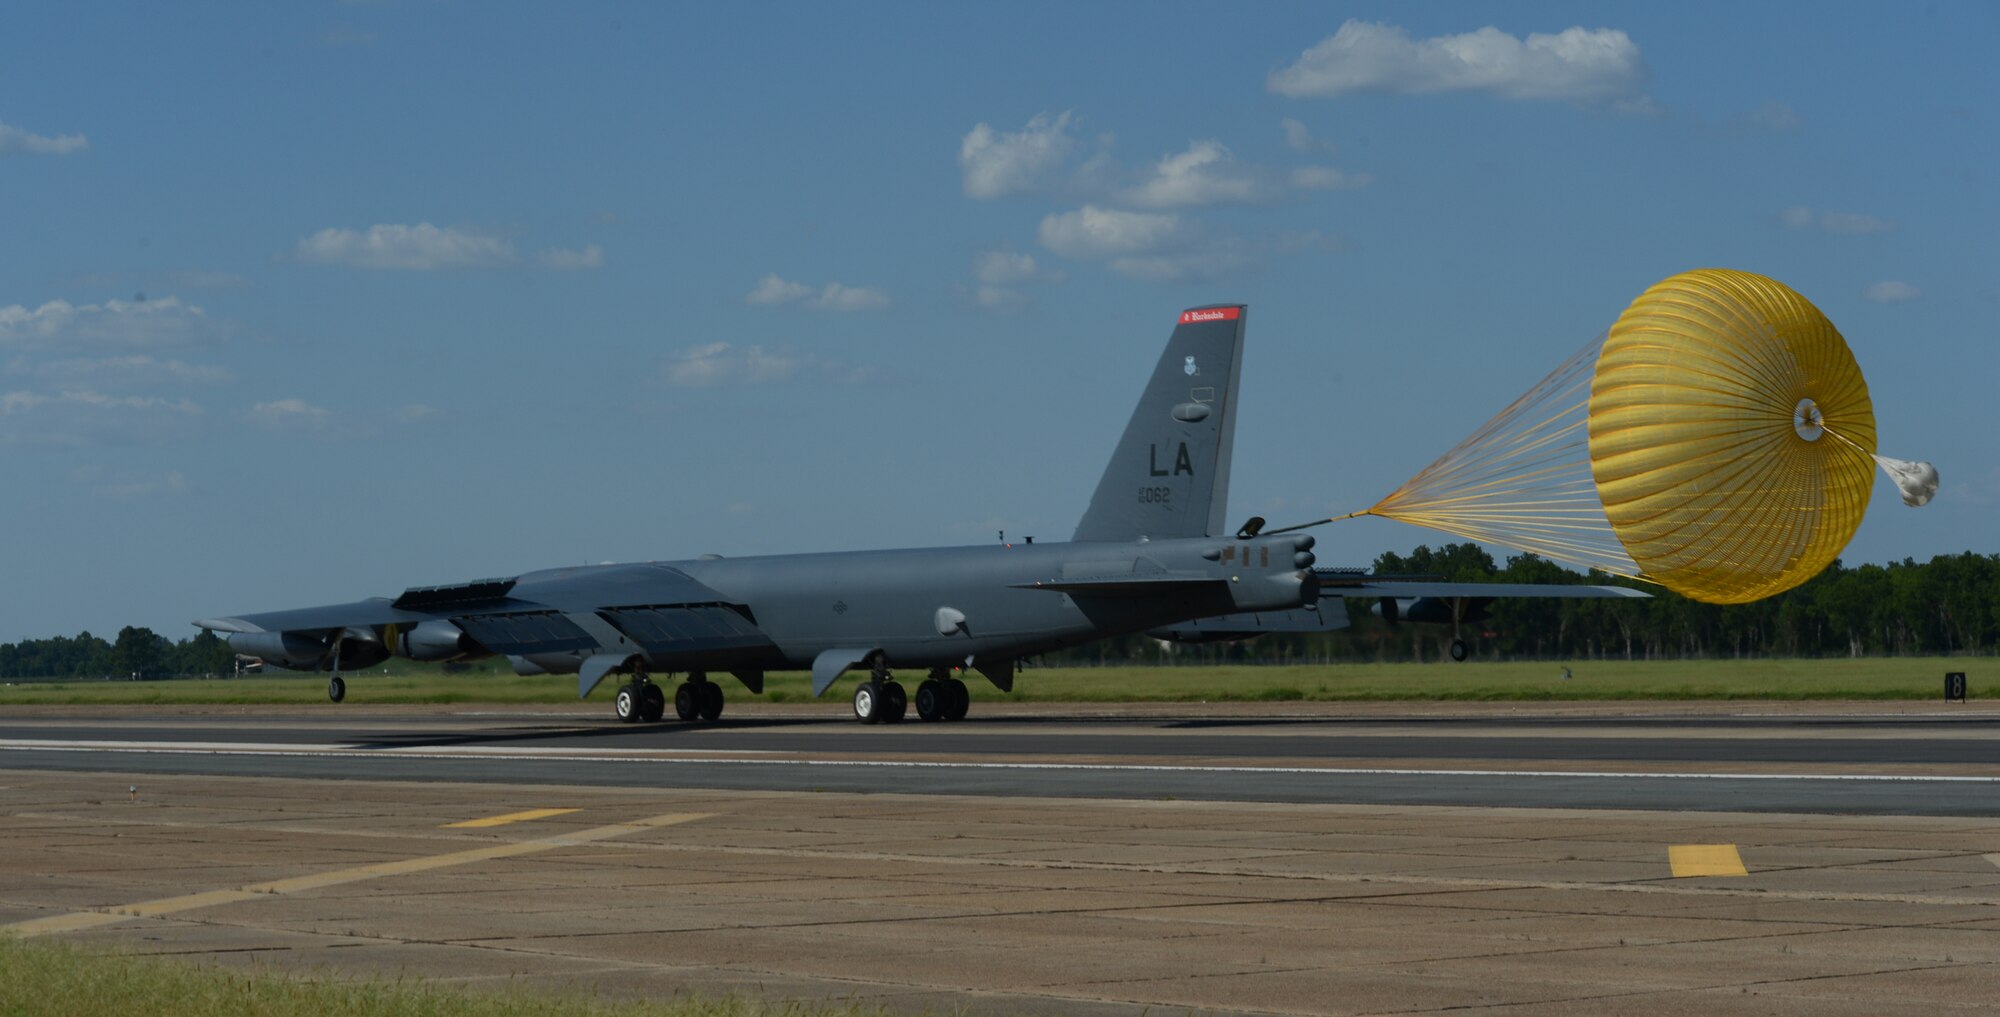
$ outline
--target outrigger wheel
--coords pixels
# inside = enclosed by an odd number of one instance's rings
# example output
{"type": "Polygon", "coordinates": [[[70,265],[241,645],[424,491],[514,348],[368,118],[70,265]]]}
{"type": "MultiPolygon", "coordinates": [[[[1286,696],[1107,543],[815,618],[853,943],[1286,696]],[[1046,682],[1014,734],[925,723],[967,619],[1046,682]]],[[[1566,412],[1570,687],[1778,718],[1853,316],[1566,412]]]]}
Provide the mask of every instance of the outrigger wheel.
{"type": "Polygon", "coordinates": [[[346,683],[341,676],[336,675],[331,677],[328,684],[327,693],[331,702],[338,703],[344,700],[346,689],[346,683]]]}

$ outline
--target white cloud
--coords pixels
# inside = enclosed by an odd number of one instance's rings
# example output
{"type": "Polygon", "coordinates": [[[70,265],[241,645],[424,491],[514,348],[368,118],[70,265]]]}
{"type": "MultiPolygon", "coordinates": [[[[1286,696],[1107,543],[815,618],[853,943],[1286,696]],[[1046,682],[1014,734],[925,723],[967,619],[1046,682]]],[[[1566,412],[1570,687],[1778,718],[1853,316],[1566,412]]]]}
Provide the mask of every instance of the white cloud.
{"type": "Polygon", "coordinates": [[[1185,230],[1177,214],[1126,211],[1087,205],[1079,210],[1048,215],[1039,223],[1038,238],[1044,247],[1063,257],[1091,259],[1151,252],[1183,241],[1185,230]]]}
{"type": "Polygon", "coordinates": [[[1336,168],[1321,166],[1308,166],[1294,169],[1289,179],[1293,188],[1304,190],[1341,190],[1362,188],[1372,183],[1374,178],[1368,174],[1351,174],[1336,168]]]}
{"type": "Polygon", "coordinates": [[[1156,162],[1146,180],[1123,194],[1125,202],[1144,208],[1165,208],[1265,201],[1276,196],[1277,189],[1251,169],[1238,162],[1226,147],[1214,140],[1191,141],[1187,151],[1166,156],[1156,162]]]}
{"type": "Polygon", "coordinates": [[[49,301],[32,310],[19,304],[0,307],[0,347],[43,347],[83,345],[136,347],[166,345],[194,341],[206,329],[203,309],[170,296],[151,300],[108,300],[103,304],[74,305],[64,300],[49,301]]]}
{"type": "Polygon", "coordinates": [[[1349,19],[1334,35],[1305,50],[1296,62],[1267,76],[1268,89],[1292,97],[1335,97],[1356,92],[1428,94],[1450,91],[1487,91],[1511,99],[1613,102],[1638,98],[1649,74],[1638,47],[1621,30],[1572,27],[1556,34],[1531,34],[1524,40],[1490,26],[1469,33],[1413,40],[1402,27],[1349,19]]]}
{"type": "Polygon", "coordinates": [[[254,404],[247,413],[251,420],[264,426],[276,428],[320,428],[330,419],[329,411],[295,397],[254,404]]]}
{"type": "Polygon", "coordinates": [[[1334,152],[1335,146],[1331,143],[1315,139],[1306,125],[1295,119],[1283,118],[1280,123],[1288,147],[1300,152],[1313,152],[1317,151],[1334,152]]]}
{"type": "Polygon", "coordinates": [[[1921,291],[1914,285],[1898,280],[1886,280],[1869,285],[1863,292],[1864,299],[1879,303],[1898,303],[1912,301],[1921,298],[1921,291]]]}
{"type": "Polygon", "coordinates": [[[1793,206],[1779,213],[1779,222],[1788,228],[1799,230],[1817,229],[1825,233],[1848,235],[1872,235],[1890,232],[1896,228],[1896,223],[1868,215],[1847,212],[1817,211],[1807,206],[1793,206]]]}
{"type": "Polygon", "coordinates": [[[678,387],[710,387],[783,383],[803,374],[813,373],[836,382],[852,382],[864,379],[869,372],[823,360],[810,354],[766,348],[758,345],[740,346],[726,342],[715,342],[706,345],[686,348],[670,354],[662,363],[662,379],[667,384],[678,387]]]}
{"type": "Polygon", "coordinates": [[[807,298],[814,292],[812,288],[803,284],[788,281],[774,274],[768,274],[759,280],[758,285],[744,298],[747,303],[756,304],[776,304],[787,303],[807,298]]]}
{"type": "Polygon", "coordinates": [[[845,286],[836,282],[827,284],[818,295],[809,300],[807,304],[821,309],[844,312],[879,309],[888,306],[891,301],[885,294],[869,288],[845,286]]]}
{"type": "Polygon", "coordinates": [[[1066,111],[1052,119],[1047,113],[1037,114],[1020,132],[999,132],[982,121],[963,137],[959,157],[964,195],[977,199],[991,199],[1035,189],[1061,164],[1074,147],[1074,139],[1068,134],[1073,115],[1066,111]]]}
{"type": "Polygon", "coordinates": [[[554,248],[541,251],[537,258],[538,262],[543,268],[560,271],[591,270],[601,268],[605,263],[603,252],[599,245],[592,244],[580,249],[570,249],[554,248]]]}
{"type": "Polygon", "coordinates": [[[880,291],[863,287],[852,287],[836,282],[829,282],[817,290],[805,284],[786,280],[774,274],[766,274],[744,299],[749,304],[773,305],[796,303],[822,310],[845,312],[879,309],[890,305],[891,299],[880,291]]]}
{"type": "Polygon", "coordinates": [[[439,228],[425,221],[415,225],[377,224],[364,231],[328,228],[300,240],[295,254],[303,262],[375,269],[428,270],[506,266],[515,262],[518,256],[511,242],[453,228],[439,228]]]}
{"type": "Polygon", "coordinates": [[[0,122],[0,156],[15,154],[42,155],[66,155],[85,150],[89,147],[86,137],[80,133],[55,136],[38,135],[0,122]]]}

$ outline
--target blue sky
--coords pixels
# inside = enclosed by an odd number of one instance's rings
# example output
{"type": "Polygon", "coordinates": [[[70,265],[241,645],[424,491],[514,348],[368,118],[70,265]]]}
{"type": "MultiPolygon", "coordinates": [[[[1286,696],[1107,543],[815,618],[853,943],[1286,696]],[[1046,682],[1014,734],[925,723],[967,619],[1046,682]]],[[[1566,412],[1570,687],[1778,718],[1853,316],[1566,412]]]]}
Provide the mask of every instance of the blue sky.
{"type": "MultiPolygon", "coordinates": [[[[1291,522],[1368,506],[1604,329],[1651,282],[1691,267],[1728,266],[1779,277],[1817,303],[1843,331],[1870,381],[1884,453],[1936,462],[1945,482],[1936,502],[1912,511],[1882,482],[1848,562],[2000,548],[2000,459],[1989,414],[2000,358],[1993,6],[1656,4],[879,6],[388,4],[12,5],[0,45],[0,640],[145,624],[181,637],[190,618],[394,593],[405,587],[569,563],[992,541],[997,529],[1060,540],[1072,530],[1178,310],[1218,300],[1251,303],[1231,514],[1291,522]]],[[[1442,535],[1370,518],[1322,530],[1322,561],[1358,564],[1442,535]]]]}

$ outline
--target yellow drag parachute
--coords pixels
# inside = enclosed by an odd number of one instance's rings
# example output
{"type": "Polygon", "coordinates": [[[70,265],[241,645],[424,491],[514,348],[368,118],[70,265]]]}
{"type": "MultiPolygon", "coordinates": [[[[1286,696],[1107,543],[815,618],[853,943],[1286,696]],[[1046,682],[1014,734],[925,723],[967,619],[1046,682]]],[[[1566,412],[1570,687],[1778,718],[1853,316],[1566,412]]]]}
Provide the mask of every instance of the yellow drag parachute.
{"type": "Polygon", "coordinates": [[[1877,463],[1896,481],[1907,504],[1922,505],[1936,492],[1938,474],[1930,465],[1877,456],[1874,414],[1864,378],[1844,339],[1821,312],[1797,292],[1768,277],[1728,269],[1701,269],[1667,278],[1636,298],[1604,336],[1589,344],[1467,439],[1373,507],[1353,514],[1393,518],[1603,571],[1645,578],[1697,600],[1720,604],[1752,601],[1798,586],[1830,564],[1854,535],[1864,515],[1877,463]]]}

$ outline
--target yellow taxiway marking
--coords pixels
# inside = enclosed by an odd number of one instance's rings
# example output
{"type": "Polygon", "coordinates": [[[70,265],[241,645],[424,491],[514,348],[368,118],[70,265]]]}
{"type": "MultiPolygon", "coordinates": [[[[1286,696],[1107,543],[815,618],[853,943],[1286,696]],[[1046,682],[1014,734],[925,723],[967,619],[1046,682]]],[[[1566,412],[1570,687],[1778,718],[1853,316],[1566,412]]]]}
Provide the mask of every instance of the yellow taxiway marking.
{"type": "Polygon", "coordinates": [[[575,808],[544,808],[452,823],[444,824],[443,828],[486,828],[577,812],[575,808]]]}
{"type": "Polygon", "coordinates": [[[1705,876],[1747,876],[1747,871],[1734,844],[1720,844],[1716,845],[1671,845],[1668,850],[1672,875],[1677,878],[1705,876]]]}
{"type": "Polygon", "coordinates": [[[82,911],[0,926],[0,930],[25,937],[51,933],[74,932],[136,918],[156,917],[193,909],[293,893],[390,876],[407,874],[585,844],[615,836],[707,818],[707,813],[672,813],[624,823],[613,824],[531,840],[501,844],[444,854],[380,863],[278,880],[231,889],[204,892],[97,910],[82,911]]]}

